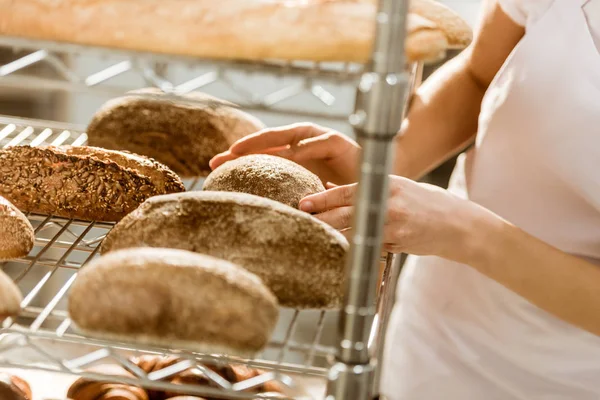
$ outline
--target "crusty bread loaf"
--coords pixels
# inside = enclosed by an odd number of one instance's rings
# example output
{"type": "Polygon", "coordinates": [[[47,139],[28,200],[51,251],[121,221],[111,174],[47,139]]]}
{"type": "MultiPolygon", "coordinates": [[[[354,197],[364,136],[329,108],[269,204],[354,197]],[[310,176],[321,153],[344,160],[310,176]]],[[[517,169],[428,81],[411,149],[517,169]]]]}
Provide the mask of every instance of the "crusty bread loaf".
{"type": "Polygon", "coordinates": [[[33,246],[35,238],[34,230],[31,224],[28,220],[14,205],[4,198],[0,196],[0,261],[23,257],[27,255],[31,250],[33,246]]]}
{"type": "MultiPolygon", "coordinates": [[[[365,62],[369,59],[374,38],[376,9],[375,1],[297,0],[275,1],[251,0],[178,0],[176,7],[164,0],[67,0],[59,1],[37,0],[0,0],[0,34],[31,38],[72,42],[83,44],[219,59],[258,60],[268,59],[365,62]]],[[[409,61],[429,61],[439,58],[450,45],[457,44],[464,45],[463,37],[470,37],[470,29],[455,13],[439,12],[444,8],[437,3],[412,0],[423,5],[409,13],[406,52],[409,61]],[[420,12],[432,17],[450,19],[452,23],[438,23],[417,18],[420,12]]]]}
{"type": "Polygon", "coordinates": [[[21,292],[9,277],[0,269],[0,322],[2,322],[5,318],[14,316],[18,314],[20,310],[20,305],[22,298],[21,292]]]}
{"type": "Polygon", "coordinates": [[[263,124],[257,119],[238,109],[232,104],[201,93],[191,93],[177,97],[169,96],[154,89],[143,89],[112,100],[103,105],[95,114],[88,127],[87,132],[90,145],[119,150],[127,150],[153,157],[168,166],[183,177],[206,176],[210,171],[208,163],[215,155],[228,149],[231,144],[243,137],[264,128],[263,124]]]}
{"type": "Polygon", "coordinates": [[[192,350],[248,356],[254,354],[263,349],[271,335],[278,317],[277,300],[258,277],[227,261],[182,250],[154,248],[138,248],[114,252],[94,260],[81,271],[71,289],[69,299],[69,314],[77,328],[86,334],[114,340],[132,341],[171,348],[184,348],[192,350]]]}
{"type": "Polygon", "coordinates": [[[0,371],[0,400],[33,400],[31,389],[28,383],[20,377],[6,373],[0,371]]]}
{"type": "MultiPolygon", "coordinates": [[[[149,400],[149,397],[145,390],[139,387],[117,383],[105,382],[101,382],[79,377],[69,388],[67,394],[68,399],[73,400],[149,400]]],[[[118,376],[122,376],[130,378],[134,377],[130,372],[118,365],[108,364],[101,364],[88,369],[86,372],[90,372],[103,375],[118,376]]]]}
{"type": "Polygon", "coordinates": [[[298,164],[283,158],[259,154],[244,156],[225,163],[214,170],[204,182],[203,189],[210,191],[223,191],[247,193],[275,200],[298,209],[299,200],[309,195],[324,191],[324,186],[318,177],[310,171],[298,164]]]}
{"type": "Polygon", "coordinates": [[[348,244],[343,235],[331,227],[308,214],[272,200],[244,193],[197,191],[170,195],[158,196],[148,200],[114,227],[104,240],[101,249],[102,253],[124,248],[141,246],[178,248],[199,252],[231,261],[258,275],[275,294],[281,305],[302,308],[330,308],[339,306],[343,296],[344,262],[348,244]]]}
{"type": "Polygon", "coordinates": [[[106,221],[117,221],[134,209],[146,199],[155,195],[185,191],[183,183],[171,170],[155,161],[131,154],[108,151],[96,148],[63,146],[32,147],[28,146],[15,146],[0,150],[0,193],[21,210],[78,219],[106,221]]]}

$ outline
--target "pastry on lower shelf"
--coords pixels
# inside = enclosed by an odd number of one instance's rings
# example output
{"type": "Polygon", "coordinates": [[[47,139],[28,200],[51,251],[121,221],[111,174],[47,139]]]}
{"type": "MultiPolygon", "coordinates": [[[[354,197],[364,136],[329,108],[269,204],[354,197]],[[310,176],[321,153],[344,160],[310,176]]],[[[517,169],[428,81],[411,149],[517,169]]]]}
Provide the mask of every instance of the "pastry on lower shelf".
{"type": "Polygon", "coordinates": [[[34,230],[31,224],[25,216],[14,205],[4,198],[0,196],[0,261],[23,257],[27,255],[33,247],[35,238],[34,230]]]}
{"type": "Polygon", "coordinates": [[[308,214],[272,200],[244,193],[197,191],[155,197],[148,200],[114,227],[102,243],[101,252],[106,253],[119,249],[142,246],[180,248],[229,260],[259,276],[277,297],[282,306],[301,308],[334,308],[339,306],[343,297],[344,263],[349,243],[338,231],[308,214]]]}
{"type": "Polygon", "coordinates": [[[213,156],[228,149],[231,144],[243,137],[265,127],[259,120],[240,110],[234,104],[200,93],[190,93],[178,96],[168,95],[156,89],[145,89],[131,92],[121,97],[113,99],[103,105],[94,115],[87,129],[90,145],[117,150],[127,150],[152,157],[168,166],[182,177],[206,176],[210,171],[208,163],[213,156]]]}
{"type": "MultiPolygon", "coordinates": [[[[134,50],[194,56],[204,58],[242,60],[291,60],[367,62],[370,58],[375,36],[377,1],[337,0],[294,0],[280,1],[246,0],[178,0],[178,7],[171,7],[170,2],[160,1],[118,0],[88,1],[82,4],[80,0],[47,1],[41,0],[0,0],[4,11],[0,16],[0,35],[13,36],[134,50]]],[[[443,56],[448,48],[467,46],[472,36],[471,29],[457,13],[435,1],[411,0],[405,41],[406,57],[411,61],[433,61],[443,56]]]]}
{"type": "Polygon", "coordinates": [[[70,218],[104,221],[117,221],[134,209],[146,199],[155,195],[185,191],[185,188],[179,177],[163,165],[153,160],[133,154],[83,146],[48,146],[44,147],[14,146],[0,150],[0,193],[21,210],[70,218]]]}
{"type": "Polygon", "coordinates": [[[142,343],[170,348],[183,348],[206,352],[245,356],[252,356],[263,349],[270,337],[278,318],[277,300],[257,276],[227,261],[182,250],[154,248],[139,248],[113,252],[92,261],[81,270],[71,289],[69,297],[69,314],[76,327],[83,333],[108,339],[142,343]]]}
{"type": "MultiPolygon", "coordinates": [[[[66,396],[71,400],[150,400],[145,390],[136,386],[118,383],[104,382],[100,382],[84,378],[78,378],[70,387],[66,396]]],[[[107,364],[96,366],[87,370],[87,372],[93,372],[99,374],[115,376],[122,376],[134,378],[134,376],[126,370],[118,365],[107,364]]]]}
{"type": "Polygon", "coordinates": [[[299,200],[309,195],[324,191],[325,187],[317,176],[302,166],[286,159],[269,155],[248,155],[225,163],[214,170],[204,182],[203,189],[210,191],[222,191],[247,193],[275,200],[298,209],[299,200]]]}
{"type": "Polygon", "coordinates": [[[0,269],[0,324],[5,318],[12,317],[18,314],[20,310],[20,304],[22,300],[22,295],[19,289],[7,275],[0,269]]]}
{"type": "Polygon", "coordinates": [[[4,372],[0,372],[0,400],[33,400],[31,389],[28,383],[20,377],[10,374],[4,372]]]}

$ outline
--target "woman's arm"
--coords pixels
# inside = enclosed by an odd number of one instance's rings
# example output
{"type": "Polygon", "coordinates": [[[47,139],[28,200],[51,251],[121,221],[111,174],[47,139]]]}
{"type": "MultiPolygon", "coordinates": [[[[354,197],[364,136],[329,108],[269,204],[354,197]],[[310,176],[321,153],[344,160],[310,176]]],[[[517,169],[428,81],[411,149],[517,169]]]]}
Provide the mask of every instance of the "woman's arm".
{"type": "Polygon", "coordinates": [[[501,9],[495,0],[484,1],[481,21],[472,44],[462,53],[439,69],[423,83],[411,101],[411,107],[396,141],[396,159],[394,173],[414,179],[418,179],[460,151],[473,140],[476,133],[481,101],[485,92],[496,74],[512,50],[524,34],[524,29],[512,21],[501,9]]]}

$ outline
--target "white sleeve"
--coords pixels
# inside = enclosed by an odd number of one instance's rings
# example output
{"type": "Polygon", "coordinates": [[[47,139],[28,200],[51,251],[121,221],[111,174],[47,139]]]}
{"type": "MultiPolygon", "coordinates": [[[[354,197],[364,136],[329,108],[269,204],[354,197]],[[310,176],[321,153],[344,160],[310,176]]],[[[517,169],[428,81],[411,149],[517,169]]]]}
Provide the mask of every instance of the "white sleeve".
{"type": "Polygon", "coordinates": [[[521,26],[525,27],[530,23],[538,19],[549,7],[552,4],[553,0],[498,0],[498,2],[503,11],[516,23],[521,26]]]}

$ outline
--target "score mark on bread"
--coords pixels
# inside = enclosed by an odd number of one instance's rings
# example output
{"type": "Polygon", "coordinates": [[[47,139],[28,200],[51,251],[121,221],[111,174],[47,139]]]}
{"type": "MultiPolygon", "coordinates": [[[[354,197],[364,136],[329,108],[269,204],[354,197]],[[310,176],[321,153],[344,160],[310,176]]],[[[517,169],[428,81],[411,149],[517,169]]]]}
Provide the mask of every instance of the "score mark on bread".
{"type": "Polygon", "coordinates": [[[340,306],[343,295],[344,263],[349,243],[338,231],[308,214],[272,200],[244,193],[199,191],[152,197],[117,224],[109,233],[102,244],[101,252],[105,253],[124,248],[144,246],[178,248],[197,252],[228,260],[243,267],[259,276],[277,297],[282,306],[301,308],[334,308],[340,306]]]}

